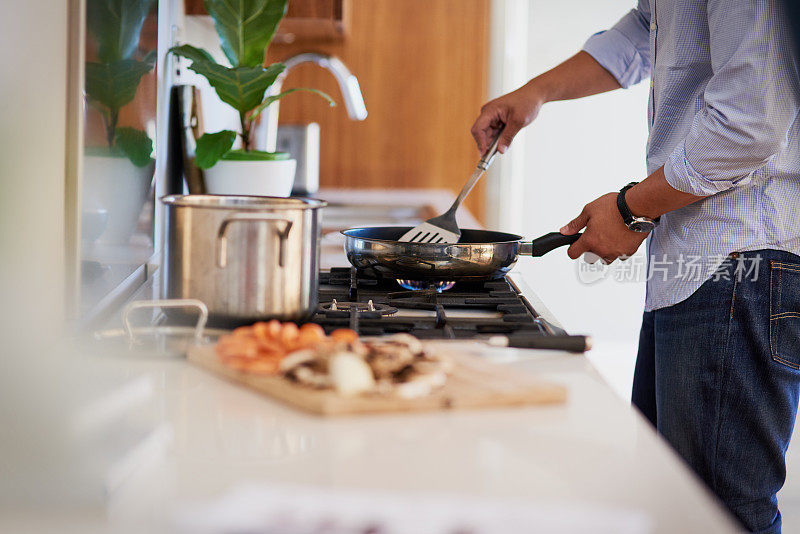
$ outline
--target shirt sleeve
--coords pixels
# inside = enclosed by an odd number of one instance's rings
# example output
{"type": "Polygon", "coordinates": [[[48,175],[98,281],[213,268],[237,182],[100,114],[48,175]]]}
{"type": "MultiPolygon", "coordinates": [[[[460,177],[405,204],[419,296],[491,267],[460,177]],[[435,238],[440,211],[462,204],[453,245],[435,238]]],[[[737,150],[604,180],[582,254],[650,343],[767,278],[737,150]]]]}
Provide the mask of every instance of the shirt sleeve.
{"type": "Polygon", "coordinates": [[[609,30],[600,32],[590,37],[584,45],[583,50],[590,54],[596,61],[613,75],[623,88],[627,88],[650,76],[651,65],[649,44],[650,26],[650,11],[649,0],[639,0],[637,8],[632,10],[624,16],[609,30]]]}
{"type": "Polygon", "coordinates": [[[703,107],[695,116],[687,136],[671,153],[664,166],[666,180],[674,189],[700,196],[707,196],[749,183],[754,173],[768,163],[787,141],[787,134],[798,113],[798,71],[793,58],[790,32],[778,2],[771,0],[739,0],[732,2],[709,0],[707,8],[713,74],[705,89],[703,107]]]}

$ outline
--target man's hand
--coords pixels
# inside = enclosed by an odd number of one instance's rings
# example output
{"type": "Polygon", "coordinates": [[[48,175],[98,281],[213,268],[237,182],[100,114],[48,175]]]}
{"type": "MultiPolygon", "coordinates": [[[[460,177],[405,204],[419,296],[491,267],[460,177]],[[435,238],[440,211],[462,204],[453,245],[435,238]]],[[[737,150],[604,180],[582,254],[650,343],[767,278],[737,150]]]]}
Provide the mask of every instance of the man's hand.
{"type": "Polygon", "coordinates": [[[585,227],[586,229],[581,237],[568,248],[569,258],[576,259],[586,252],[591,252],[603,259],[608,264],[620,257],[632,256],[637,250],[646,237],[646,233],[632,232],[625,224],[616,204],[617,193],[608,193],[585,206],[579,216],[566,225],[560,230],[563,235],[574,235],[585,227]]]}
{"type": "Polygon", "coordinates": [[[535,89],[529,84],[489,102],[482,106],[481,112],[472,127],[471,132],[478,146],[479,151],[482,155],[488,148],[501,128],[505,127],[498,144],[498,152],[505,153],[516,134],[535,119],[544,101],[537,93],[535,89]]]}

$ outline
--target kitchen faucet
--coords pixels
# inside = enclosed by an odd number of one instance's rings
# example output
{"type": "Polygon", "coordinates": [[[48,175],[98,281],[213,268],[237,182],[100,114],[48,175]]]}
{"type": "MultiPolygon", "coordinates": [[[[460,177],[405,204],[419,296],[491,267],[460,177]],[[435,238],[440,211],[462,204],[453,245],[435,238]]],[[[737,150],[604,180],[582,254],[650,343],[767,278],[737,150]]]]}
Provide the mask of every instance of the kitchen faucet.
{"type": "MultiPolygon", "coordinates": [[[[352,74],[342,61],[335,57],[319,53],[301,53],[282,61],[287,66],[269,90],[268,96],[279,94],[282,89],[283,82],[290,71],[296,66],[303,63],[313,63],[330,71],[336,79],[339,85],[348,115],[353,120],[364,120],[367,116],[367,112],[357,78],[352,74]]],[[[276,150],[279,109],[279,101],[278,100],[265,109],[262,119],[256,127],[256,133],[257,144],[263,146],[265,151],[272,152],[276,150]]]]}

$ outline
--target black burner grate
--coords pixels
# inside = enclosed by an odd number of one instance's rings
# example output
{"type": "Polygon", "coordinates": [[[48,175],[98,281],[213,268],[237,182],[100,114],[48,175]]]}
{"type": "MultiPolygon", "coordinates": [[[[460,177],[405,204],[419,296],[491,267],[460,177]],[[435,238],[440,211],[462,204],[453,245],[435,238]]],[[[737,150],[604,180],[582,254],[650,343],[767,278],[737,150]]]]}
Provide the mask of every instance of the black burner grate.
{"type": "Polygon", "coordinates": [[[327,272],[320,272],[319,302],[324,305],[333,301],[367,303],[371,300],[375,308],[389,307],[398,309],[398,314],[382,315],[380,311],[359,311],[355,309],[330,311],[320,308],[311,320],[329,332],[338,328],[350,328],[362,335],[378,335],[396,333],[410,333],[421,339],[467,339],[481,336],[506,335],[511,346],[525,346],[525,339],[549,334],[536,312],[519,293],[514,285],[506,278],[485,282],[457,282],[453,288],[442,293],[431,290],[410,291],[402,289],[395,281],[371,278],[353,268],[334,268],[327,272]],[[423,312],[414,316],[403,316],[404,312],[423,312]],[[472,310],[485,316],[469,317],[472,310]]]}

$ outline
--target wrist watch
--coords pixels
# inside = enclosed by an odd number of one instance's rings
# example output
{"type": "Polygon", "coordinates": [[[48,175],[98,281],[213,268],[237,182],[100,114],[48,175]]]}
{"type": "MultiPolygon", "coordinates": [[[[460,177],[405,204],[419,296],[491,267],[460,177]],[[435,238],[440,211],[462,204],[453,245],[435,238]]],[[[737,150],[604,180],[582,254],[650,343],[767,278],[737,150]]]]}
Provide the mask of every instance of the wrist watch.
{"type": "Polygon", "coordinates": [[[617,206],[625,224],[631,230],[635,232],[646,233],[651,231],[659,224],[660,216],[653,219],[646,217],[641,217],[633,215],[630,210],[625,199],[625,194],[629,189],[638,184],[638,182],[631,182],[621,189],[617,197],[617,206]]]}

